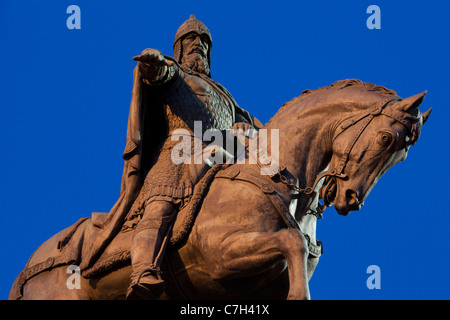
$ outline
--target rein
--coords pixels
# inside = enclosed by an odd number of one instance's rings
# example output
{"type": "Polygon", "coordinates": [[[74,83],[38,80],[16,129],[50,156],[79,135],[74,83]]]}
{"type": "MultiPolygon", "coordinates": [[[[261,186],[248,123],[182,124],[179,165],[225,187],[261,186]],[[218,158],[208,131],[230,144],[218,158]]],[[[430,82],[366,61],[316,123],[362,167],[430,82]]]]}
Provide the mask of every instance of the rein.
{"type": "MultiPolygon", "coordinates": [[[[271,179],[276,176],[279,177],[281,183],[285,184],[292,190],[298,193],[296,196],[301,193],[310,196],[314,191],[321,179],[328,177],[333,177],[346,180],[350,177],[343,172],[350,158],[350,153],[358,140],[364,131],[376,116],[383,115],[387,116],[401,123],[411,130],[411,126],[409,122],[405,121],[405,118],[386,108],[391,102],[399,100],[398,96],[394,98],[390,97],[383,101],[380,105],[374,106],[355,119],[348,119],[340,126],[342,130],[333,138],[333,143],[343,132],[360,122],[361,124],[358,130],[347,146],[341,158],[338,162],[338,166],[329,170],[323,172],[317,176],[312,186],[304,188],[299,188],[295,183],[291,183],[287,177],[282,173],[286,168],[281,166],[279,170],[275,174],[271,175],[271,179]]],[[[320,219],[325,208],[320,202],[317,211],[309,210],[306,212],[314,215],[320,219]]]]}
{"type": "MultiPolygon", "coordinates": [[[[359,118],[349,120],[347,124],[342,124],[341,127],[342,131],[339,132],[333,139],[333,141],[349,128],[361,121],[361,125],[359,129],[355,135],[347,146],[340,160],[337,168],[334,168],[329,171],[331,175],[340,178],[349,160],[351,151],[363,132],[372,121],[375,117],[381,114],[386,115],[393,118],[397,121],[403,123],[402,120],[397,117],[393,114],[389,112],[385,112],[386,106],[392,102],[398,100],[397,98],[392,99],[390,98],[383,101],[383,103],[378,106],[374,106],[370,108],[368,112],[364,112],[362,116],[358,117],[359,118]]],[[[344,174],[346,180],[348,176],[344,174]]]]}

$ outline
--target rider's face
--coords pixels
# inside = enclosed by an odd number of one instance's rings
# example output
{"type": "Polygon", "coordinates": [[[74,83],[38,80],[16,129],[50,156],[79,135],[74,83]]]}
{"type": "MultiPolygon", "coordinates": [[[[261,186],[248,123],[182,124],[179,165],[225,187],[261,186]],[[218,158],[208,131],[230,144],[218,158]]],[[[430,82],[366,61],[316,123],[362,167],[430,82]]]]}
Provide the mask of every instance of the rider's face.
{"type": "Polygon", "coordinates": [[[207,37],[203,35],[200,35],[195,32],[191,32],[186,35],[182,41],[183,53],[184,54],[188,55],[195,54],[200,54],[203,58],[207,58],[207,55],[209,47],[209,43],[207,37]]]}

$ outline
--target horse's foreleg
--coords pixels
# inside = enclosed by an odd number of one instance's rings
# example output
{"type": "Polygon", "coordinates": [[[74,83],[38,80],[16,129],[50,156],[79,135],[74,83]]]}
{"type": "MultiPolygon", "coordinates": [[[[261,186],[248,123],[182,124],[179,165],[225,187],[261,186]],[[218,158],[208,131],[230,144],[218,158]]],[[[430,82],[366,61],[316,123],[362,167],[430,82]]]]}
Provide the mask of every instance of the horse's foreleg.
{"type": "Polygon", "coordinates": [[[285,259],[288,267],[290,285],[288,299],[310,299],[307,277],[307,269],[306,264],[308,253],[306,241],[300,231],[292,229],[286,229],[275,232],[241,232],[233,233],[224,237],[220,237],[217,233],[205,242],[204,253],[212,278],[216,280],[221,280],[242,277],[265,271],[272,266],[275,262],[285,259]]]}

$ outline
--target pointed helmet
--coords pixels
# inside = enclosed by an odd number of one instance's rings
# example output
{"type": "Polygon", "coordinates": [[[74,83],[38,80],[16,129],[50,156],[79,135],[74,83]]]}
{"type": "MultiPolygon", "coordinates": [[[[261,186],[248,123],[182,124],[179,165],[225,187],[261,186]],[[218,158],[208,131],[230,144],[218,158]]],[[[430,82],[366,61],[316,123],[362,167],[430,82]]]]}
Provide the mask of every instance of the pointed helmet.
{"type": "Polygon", "coordinates": [[[209,46],[207,56],[209,65],[211,65],[210,55],[212,44],[212,38],[209,29],[200,20],[196,19],[194,15],[190,15],[190,18],[183,23],[178,29],[175,36],[174,44],[173,49],[174,47],[174,57],[177,61],[181,63],[182,54],[182,47],[181,43],[183,39],[187,34],[191,32],[195,32],[200,35],[206,35],[209,41],[209,46]]]}

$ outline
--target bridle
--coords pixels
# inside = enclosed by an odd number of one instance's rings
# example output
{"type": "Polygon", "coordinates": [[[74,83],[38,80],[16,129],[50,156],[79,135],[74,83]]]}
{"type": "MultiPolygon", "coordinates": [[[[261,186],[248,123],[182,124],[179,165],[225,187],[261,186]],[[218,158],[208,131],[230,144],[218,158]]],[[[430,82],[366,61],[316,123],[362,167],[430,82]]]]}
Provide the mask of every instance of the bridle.
{"type": "Polygon", "coordinates": [[[344,180],[350,178],[343,172],[350,158],[350,153],[358,140],[364,131],[376,116],[384,115],[389,117],[404,125],[411,131],[415,130],[415,125],[420,119],[420,117],[415,117],[415,121],[411,121],[412,115],[407,116],[402,112],[397,111],[392,108],[386,108],[392,102],[402,100],[397,96],[384,99],[380,104],[373,106],[368,110],[363,111],[363,112],[355,117],[353,116],[350,118],[343,121],[340,126],[340,130],[332,139],[333,142],[343,133],[350,128],[358,124],[359,124],[358,130],[348,144],[345,150],[337,164],[337,166],[323,172],[317,176],[312,187],[300,188],[294,183],[289,182],[289,179],[281,172],[286,168],[282,167],[274,176],[277,175],[282,183],[287,184],[291,190],[299,194],[312,195],[321,179],[328,177],[332,177],[344,180]]]}

